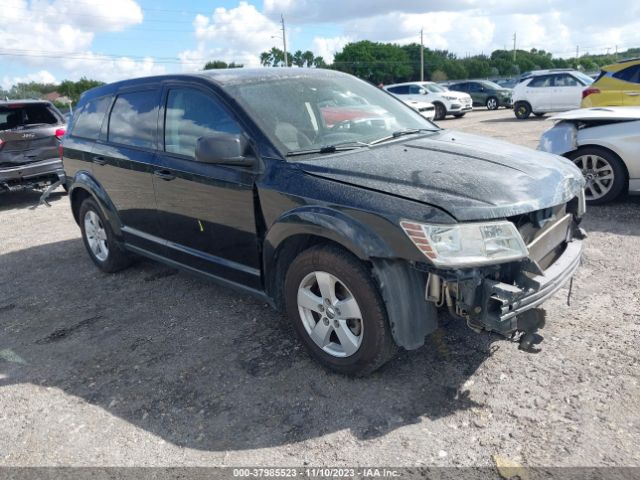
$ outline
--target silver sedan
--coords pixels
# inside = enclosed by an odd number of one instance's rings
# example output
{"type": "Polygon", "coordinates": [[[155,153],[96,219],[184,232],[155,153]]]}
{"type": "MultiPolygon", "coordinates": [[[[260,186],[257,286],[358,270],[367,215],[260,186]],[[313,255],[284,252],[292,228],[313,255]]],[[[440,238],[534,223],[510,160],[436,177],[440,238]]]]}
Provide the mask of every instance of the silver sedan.
{"type": "Polygon", "coordinates": [[[600,204],[614,200],[626,190],[631,194],[640,194],[640,107],[599,107],[569,111],[550,118],[556,124],[542,134],[538,149],[544,151],[564,156],[573,161],[581,170],[586,180],[585,192],[587,203],[600,204]]]}

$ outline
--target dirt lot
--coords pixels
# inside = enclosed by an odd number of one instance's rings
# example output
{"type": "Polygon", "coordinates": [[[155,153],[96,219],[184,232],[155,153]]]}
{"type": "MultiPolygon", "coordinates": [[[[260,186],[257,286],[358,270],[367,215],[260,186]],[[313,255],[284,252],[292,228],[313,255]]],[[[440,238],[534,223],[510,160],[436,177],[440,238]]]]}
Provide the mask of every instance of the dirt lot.
{"type": "MultiPolygon", "coordinates": [[[[134,267],[113,276],[100,273],[87,257],[65,195],[58,193],[52,199],[52,208],[30,209],[39,196],[25,193],[0,196],[0,465],[142,465],[267,465],[288,466],[351,465],[493,465],[493,454],[530,466],[640,465],[640,388],[639,381],[640,303],[640,199],[628,198],[610,206],[590,209],[584,224],[589,233],[585,260],[574,284],[571,306],[567,306],[565,288],[546,304],[548,314],[541,354],[519,352],[517,345],[488,334],[475,334],[454,320],[442,325],[421,350],[405,353],[370,378],[354,380],[325,372],[307,357],[284,319],[264,304],[151,261],[139,261],[134,267]]],[[[511,111],[476,111],[461,119],[441,121],[441,126],[485,134],[534,147],[548,120],[515,121],[511,111]]]]}

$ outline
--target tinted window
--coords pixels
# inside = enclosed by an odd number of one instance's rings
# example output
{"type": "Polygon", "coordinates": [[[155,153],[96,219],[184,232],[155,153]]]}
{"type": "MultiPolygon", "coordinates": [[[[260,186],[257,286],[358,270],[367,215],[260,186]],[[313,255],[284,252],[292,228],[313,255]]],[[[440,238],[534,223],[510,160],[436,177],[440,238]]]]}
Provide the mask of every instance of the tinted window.
{"type": "Polygon", "coordinates": [[[454,84],[448,85],[448,87],[450,90],[457,91],[462,91],[460,92],[468,91],[468,83],[457,83],[459,84],[454,84]]]}
{"type": "Polygon", "coordinates": [[[560,74],[554,76],[554,86],[559,87],[571,87],[582,86],[577,79],[572,76],[568,74],[560,74]]]}
{"type": "Polygon", "coordinates": [[[111,97],[103,97],[94,99],[86,103],[75,119],[72,129],[72,134],[75,136],[93,139],[98,139],[105,114],[111,102],[111,97]]]}
{"type": "Polygon", "coordinates": [[[620,71],[613,74],[613,77],[627,82],[636,83],[640,83],[640,65],[635,65],[626,68],[620,71]]]}
{"type": "Polygon", "coordinates": [[[172,89],[168,93],[165,124],[165,151],[194,157],[196,144],[199,138],[219,132],[240,133],[241,131],[237,124],[219,104],[215,99],[199,91],[188,89],[172,89]]]}
{"type": "Polygon", "coordinates": [[[483,85],[482,85],[478,83],[469,83],[469,90],[467,91],[474,92],[482,92],[484,88],[483,85]]]}
{"type": "Polygon", "coordinates": [[[415,85],[411,85],[409,88],[409,93],[412,94],[420,94],[422,89],[422,87],[415,85]]]}
{"type": "Polygon", "coordinates": [[[545,76],[541,76],[535,77],[529,82],[528,87],[540,88],[549,87],[551,86],[551,82],[552,76],[546,75],[545,76]]]}
{"type": "Polygon", "coordinates": [[[108,137],[111,142],[144,148],[153,148],[155,135],[157,127],[157,91],[144,91],[121,94],[117,97],[110,115],[108,137]]]}
{"type": "Polygon", "coordinates": [[[406,85],[402,86],[392,87],[388,88],[388,91],[395,94],[408,94],[409,92],[409,85],[406,85]]]}

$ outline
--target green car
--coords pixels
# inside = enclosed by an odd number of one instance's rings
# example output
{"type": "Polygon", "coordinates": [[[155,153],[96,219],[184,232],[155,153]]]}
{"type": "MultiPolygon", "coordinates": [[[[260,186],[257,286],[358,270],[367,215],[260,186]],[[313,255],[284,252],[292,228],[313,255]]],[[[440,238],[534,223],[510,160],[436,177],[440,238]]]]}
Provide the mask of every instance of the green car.
{"type": "Polygon", "coordinates": [[[472,98],[474,106],[485,106],[490,110],[495,110],[502,106],[508,108],[512,108],[511,89],[505,88],[491,81],[485,80],[473,80],[454,83],[447,85],[450,90],[468,93],[472,98]]]}

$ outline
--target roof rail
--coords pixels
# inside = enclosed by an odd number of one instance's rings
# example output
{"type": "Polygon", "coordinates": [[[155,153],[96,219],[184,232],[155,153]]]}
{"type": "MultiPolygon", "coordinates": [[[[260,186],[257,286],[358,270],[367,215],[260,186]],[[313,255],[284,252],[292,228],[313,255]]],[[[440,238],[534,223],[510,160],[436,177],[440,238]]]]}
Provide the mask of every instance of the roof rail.
{"type": "Polygon", "coordinates": [[[633,57],[635,58],[630,58],[621,60],[615,63],[619,64],[636,61],[640,60],[640,57],[633,57]]]}

